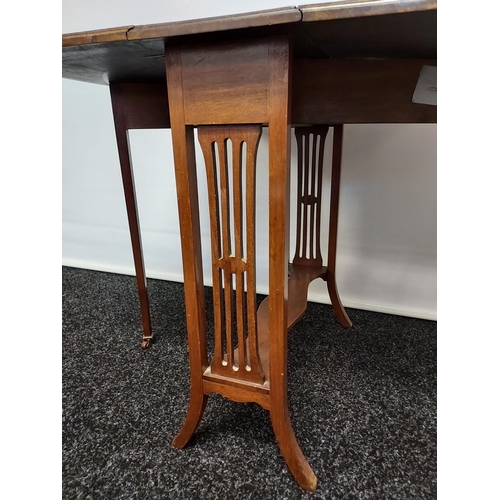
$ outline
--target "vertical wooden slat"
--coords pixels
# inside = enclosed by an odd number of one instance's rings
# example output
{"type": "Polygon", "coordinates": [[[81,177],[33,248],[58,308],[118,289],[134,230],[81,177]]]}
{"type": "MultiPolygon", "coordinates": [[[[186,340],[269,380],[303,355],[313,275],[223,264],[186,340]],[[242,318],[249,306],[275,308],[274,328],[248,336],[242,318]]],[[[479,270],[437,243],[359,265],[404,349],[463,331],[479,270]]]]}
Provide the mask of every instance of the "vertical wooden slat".
{"type": "MultiPolygon", "coordinates": [[[[309,190],[309,169],[310,145],[309,134],[305,134],[304,155],[304,161],[303,176],[304,176],[302,197],[306,196],[309,190]]],[[[307,240],[308,228],[308,218],[309,214],[308,205],[303,203],[303,218],[302,241],[302,248],[301,257],[306,259],[307,255],[307,246],[308,238],[307,240]]]]}
{"type": "Polygon", "coordinates": [[[257,308],[256,302],[255,255],[255,194],[256,172],[256,157],[258,144],[261,136],[261,127],[255,127],[252,132],[247,134],[246,185],[246,221],[247,243],[246,255],[247,267],[246,277],[247,285],[247,325],[249,353],[248,354],[249,362],[252,372],[261,377],[262,370],[258,353],[258,337],[256,312],[257,308]]]}
{"type": "Polygon", "coordinates": [[[230,202],[227,153],[227,145],[226,140],[218,141],[219,160],[220,186],[221,209],[222,221],[221,231],[222,233],[222,248],[223,246],[222,255],[226,259],[232,254],[230,231],[230,211],[229,204],[230,202]]]}
{"type": "MultiPolygon", "coordinates": [[[[230,231],[231,226],[229,205],[230,201],[228,164],[227,151],[227,140],[222,140],[218,142],[219,157],[220,187],[222,222],[221,230],[222,234],[222,257],[224,262],[228,262],[232,252],[230,231]]],[[[226,355],[227,365],[232,368],[234,363],[233,350],[233,305],[232,296],[233,292],[232,281],[232,276],[230,271],[227,266],[223,271],[224,294],[225,316],[226,350],[226,355]]]]}
{"type": "Polygon", "coordinates": [[[243,372],[246,368],[246,361],[245,322],[244,300],[243,279],[243,272],[237,271],[235,275],[236,277],[236,315],[237,325],[238,347],[238,369],[243,372]]]}
{"type": "Polygon", "coordinates": [[[191,380],[201,381],[201,375],[207,367],[205,306],[201,251],[198,193],[194,141],[194,129],[185,125],[183,102],[181,59],[180,51],[176,49],[170,49],[166,55],[167,61],[167,81],[170,98],[169,102],[171,121],[172,139],[174,146],[174,160],[177,189],[185,287],[187,324],[189,341],[189,348],[195,352],[192,364],[191,380]]]}
{"type": "Polygon", "coordinates": [[[317,175],[316,194],[315,192],[316,200],[315,231],[315,252],[314,259],[317,264],[322,264],[321,243],[321,218],[322,196],[323,173],[324,159],[324,153],[326,137],[328,133],[328,127],[316,127],[317,136],[319,143],[317,159],[317,175]]]}
{"type": "MultiPolygon", "coordinates": [[[[217,180],[217,162],[215,149],[218,145],[205,135],[198,134],[204,156],[206,167],[208,195],[209,210],[211,229],[211,250],[213,262],[218,262],[221,257],[220,225],[219,192],[219,188],[217,180]]],[[[222,364],[223,355],[222,336],[222,308],[223,306],[221,298],[222,292],[221,271],[217,266],[212,266],[213,290],[214,316],[214,358],[213,363],[222,364]]]]}
{"type": "Polygon", "coordinates": [[[297,211],[296,234],[296,244],[294,260],[298,259],[300,257],[301,239],[302,209],[303,206],[301,202],[302,193],[303,175],[303,136],[298,128],[295,129],[295,134],[297,146],[297,211]]]}
{"type": "Polygon", "coordinates": [[[243,257],[242,210],[242,201],[243,197],[242,186],[242,168],[243,164],[241,155],[242,153],[242,141],[236,140],[231,142],[233,143],[233,194],[234,216],[235,245],[234,252],[235,257],[239,262],[243,257]]]}
{"type": "Polygon", "coordinates": [[[315,194],[316,188],[316,169],[317,165],[316,161],[317,139],[317,135],[312,132],[312,150],[310,160],[311,177],[311,181],[310,192],[306,194],[309,196],[310,204],[310,211],[309,234],[309,257],[311,260],[315,260],[314,243],[315,217],[316,213],[316,203],[313,198],[315,194]]]}
{"type": "Polygon", "coordinates": [[[245,344],[245,329],[244,324],[245,320],[244,305],[243,275],[244,269],[241,265],[243,257],[242,247],[243,243],[242,222],[242,200],[243,196],[242,189],[242,169],[243,165],[242,158],[242,140],[232,141],[233,146],[232,150],[233,156],[233,194],[235,247],[234,250],[236,264],[235,268],[236,286],[236,313],[237,325],[238,347],[238,364],[239,370],[245,370],[246,365],[245,344]]]}

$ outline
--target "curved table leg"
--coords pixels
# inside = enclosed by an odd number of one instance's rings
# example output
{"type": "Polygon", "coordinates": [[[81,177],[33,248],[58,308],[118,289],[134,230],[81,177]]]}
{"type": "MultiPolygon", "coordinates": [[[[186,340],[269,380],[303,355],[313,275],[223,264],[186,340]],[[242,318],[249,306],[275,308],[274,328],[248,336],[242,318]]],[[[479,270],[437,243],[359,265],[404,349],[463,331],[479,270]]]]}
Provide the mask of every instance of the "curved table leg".
{"type": "Polygon", "coordinates": [[[183,448],[187,443],[194,433],[200,422],[204,412],[209,397],[200,391],[192,391],[188,410],[184,424],[180,432],[174,439],[172,443],[172,446],[179,449],[183,448]]]}
{"type": "Polygon", "coordinates": [[[289,95],[281,82],[288,83],[287,70],[288,59],[276,49],[269,51],[274,71],[270,81],[269,162],[269,197],[269,365],[270,413],[274,432],[284,458],[291,472],[299,485],[306,490],[315,490],[317,480],[296,439],[291,425],[288,408],[287,387],[288,287],[289,229],[289,156],[290,134],[289,95]]]}
{"type": "Polygon", "coordinates": [[[315,491],[317,483],[317,478],[304,455],[296,439],[290,419],[286,402],[281,406],[271,406],[270,416],[274,432],[281,452],[287,465],[300,487],[306,490],[315,491]]]}
{"type": "Polygon", "coordinates": [[[330,222],[328,252],[328,258],[326,278],[328,291],[336,317],[344,327],[352,327],[352,322],[348,316],[341,302],[338,292],[335,273],[336,267],[337,234],[338,224],[339,195],[340,185],[341,159],[342,152],[343,124],[334,125],[333,159],[332,168],[331,190],[330,211],[330,222]]]}
{"type": "MultiPolygon", "coordinates": [[[[183,447],[195,431],[203,413],[208,393],[218,392],[233,400],[257,402],[270,411],[272,423],[280,449],[291,472],[301,487],[314,491],[317,480],[296,440],[290,421],[287,396],[288,269],[290,103],[290,44],[284,36],[260,40],[251,45],[229,42],[202,47],[167,47],[166,52],[167,79],[182,246],[191,383],[191,401],[185,424],[173,443],[174,447],[183,447]],[[254,266],[253,233],[254,223],[248,219],[246,253],[242,249],[243,215],[241,189],[243,175],[240,161],[243,148],[233,147],[233,189],[228,188],[225,140],[236,138],[237,144],[246,143],[245,175],[248,179],[246,187],[253,198],[252,178],[255,174],[254,158],[261,124],[269,125],[269,251],[269,377],[260,383],[259,353],[254,352],[259,339],[255,334],[255,314],[244,314],[242,299],[244,287],[242,277],[245,272],[247,277],[247,293],[252,294],[253,280],[250,266],[254,266]],[[216,337],[214,358],[208,367],[198,199],[193,127],[199,126],[198,135],[205,156],[212,218],[212,252],[216,272],[223,270],[226,290],[224,312],[226,327],[222,330],[221,293],[216,285],[215,329],[216,337]],[[238,359],[233,353],[232,275],[236,275],[236,296],[240,297],[235,308],[238,340],[238,359]],[[234,72],[241,71],[241,60],[246,58],[245,71],[235,79],[242,84],[235,89],[234,72]],[[220,226],[216,216],[218,203],[222,204],[220,226]],[[231,243],[231,219],[234,219],[234,249],[231,243]],[[229,197],[234,201],[234,215],[230,218],[229,197]],[[220,190],[214,167],[219,164],[220,190]],[[215,154],[215,143],[219,151],[219,162],[215,154]],[[222,340],[223,332],[226,336],[225,349],[222,340]],[[246,369],[240,369],[246,357],[246,369]],[[247,321],[247,338],[243,329],[247,321]]],[[[253,220],[255,210],[251,202],[245,210],[246,216],[253,220]]],[[[255,308],[247,307],[247,313],[255,308]]]]}

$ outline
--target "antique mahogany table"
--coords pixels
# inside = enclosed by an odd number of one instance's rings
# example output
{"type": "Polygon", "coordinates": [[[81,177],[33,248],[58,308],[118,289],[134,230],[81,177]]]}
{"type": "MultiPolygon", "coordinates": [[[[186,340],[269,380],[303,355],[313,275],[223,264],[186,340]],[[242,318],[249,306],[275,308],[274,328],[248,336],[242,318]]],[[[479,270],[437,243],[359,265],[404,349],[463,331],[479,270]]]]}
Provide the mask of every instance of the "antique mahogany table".
{"type": "Polygon", "coordinates": [[[193,434],[201,418],[210,392],[216,392],[237,402],[256,402],[269,411],[276,438],[290,471],[303,489],[315,490],[317,480],[295,438],[288,412],[287,389],[287,332],[306,311],[308,283],[321,276],[326,282],[335,314],[344,327],[352,326],[338,295],[335,279],[336,242],[343,124],[360,123],[435,123],[437,107],[411,102],[422,66],[436,66],[436,2],[431,0],[341,0],[334,3],[294,7],[203,20],[125,27],[62,35],[63,78],[109,85],[135,265],[143,326],[143,348],[150,345],[152,332],[127,131],[131,129],[172,128],[183,263],[191,384],[190,402],[186,422],[172,444],[181,449],[193,434]],[[269,128],[269,296],[256,308],[255,269],[255,159],[263,125],[269,128]],[[212,257],[214,317],[214,351],[209,360],[207,350],[197,183],[193,133],[196,126],[205,161],[208,185],[212,257]],[[334,128],[328,253],[325,266],[320,250],[322,172],[326,136],[330,126],[334,128]],[[297,234],[294,260],[289,264],[289,161],[290,127],[294,126],[298,150],[297,234]]]}

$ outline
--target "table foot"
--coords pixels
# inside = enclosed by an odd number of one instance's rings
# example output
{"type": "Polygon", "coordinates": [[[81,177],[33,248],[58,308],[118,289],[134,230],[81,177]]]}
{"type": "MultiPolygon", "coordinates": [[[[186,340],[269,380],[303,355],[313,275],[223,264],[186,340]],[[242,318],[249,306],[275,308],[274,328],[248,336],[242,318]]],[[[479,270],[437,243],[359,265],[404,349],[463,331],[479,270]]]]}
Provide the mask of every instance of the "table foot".
{"type": "MultiPolygon", "coordinates": [[[[290,93],[290,42],[284,37],[272,37],[249,43],[229,42],[200,46],[167,47],[165,54],[180,222],[186,302],[186,311],[191,377],[191,399],[185,424],[171,444],[178,449],[184,447],[195,431],[202,417],[207,399],[205,393],[218,392],[236,401],[255,401],[270,411],[274,431],[287,464],[302,489],[315,490],[316,478],[298,445],[288,415],[287,390],[287,343],[289,175],[290,93]],[[262,125],[267,125],[269,132],[269,220],[270,233],[269,256],[269,312],[268,327],[269,377],[263,376],[257,321],[255,282],[255,176],[256,153],[262,125]],[[214,303],[214,356],[209,365],[207,358],[198,199],[193,129],[196,124],[205,161],[209,203],[214,303]]],[[[299,316],[303,305],[301,300],[296,305],[299,316]]],[[[314,201],[304,198],[305,204],[314,201]]]]}
{"type": "Polygon", "coordinates": [[[297,441],[294,433],[286,406],[281,406],[275,411],[271,410],[271,419],[274,432],[281,452],[289,469],[300,487],[309,491],[315,491],[317,483],[317,478],[304,455],[297,441]]]}
{"type": "Polygon", "coordinates": [[[334,313],[339,322],[345,327],[348,328],[352,327],[352,322],[346,312],[343,306],[339,296],[337,286],[334,277],[329,278],[327,275],[327,286],[334,313]]]}
{"type": "Polygon", "coordinates": [[[147,349],[151,346],[153,338],[147,338],[145,340],[144,338],[141,344],[141,348],[143,349],[147,349]]]}
{"type": "Polygon", "coordinates": [[[204,412],[208,398],[208,396],[202,393],[191,394],[190,403],[184,424],[180,432],[174,439],[172,443],[173,447],[180,449],[184,447],[193,435],[200,422],[204,412]]]}

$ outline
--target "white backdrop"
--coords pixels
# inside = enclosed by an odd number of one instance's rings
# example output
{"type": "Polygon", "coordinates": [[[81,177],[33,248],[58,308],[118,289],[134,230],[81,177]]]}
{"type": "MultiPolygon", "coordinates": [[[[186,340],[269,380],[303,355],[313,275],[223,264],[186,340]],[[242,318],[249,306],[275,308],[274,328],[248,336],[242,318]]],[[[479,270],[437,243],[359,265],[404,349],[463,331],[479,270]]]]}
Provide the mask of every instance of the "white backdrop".
{"type": "MultiPolygon", "coordinates": [[[[345,127],[339,227],[337,270],[339,291],[345,306],[436,320],[436,126],[427,124],[409,125],[390,125],[351,125],[345,127]]],[[[134,272],[109,96],[108,87],[64,80],[62,88],[63,148],[63,247],[63,265],[129,274],[134,272]]],[[[170,132],[166,130],[138,131],[130,133],[147,277],[182,281],[180,245],[170,132]]],[[[285,6],[290,2],[269,1],[184,1],[89,1],[63,0],[63,33],[117,26],[173,21],[285,6]]],[[[267,245],[267,135],[263,134],[258,159],[258,261],[258,292],[267,293],[267,264],[265,256],[267,245]]],[[[202,210],[204,261],[206,284],[210,284],[207,210],[202,210]]],[[[325,284],[319,280],[311,286],[309,299],[320,302],[329,302],[325,284]]],[[[206,207],[203,165],[198,149],[201,206],[206,207]]],[[[324,223],[324,241],[326,245],[327,227],[324,223]]],[[[296,157],[293,144],[292,167],[296,157]]],[[[331,158],[330,148],[327,152],[327,164],[331,158]]]]}

